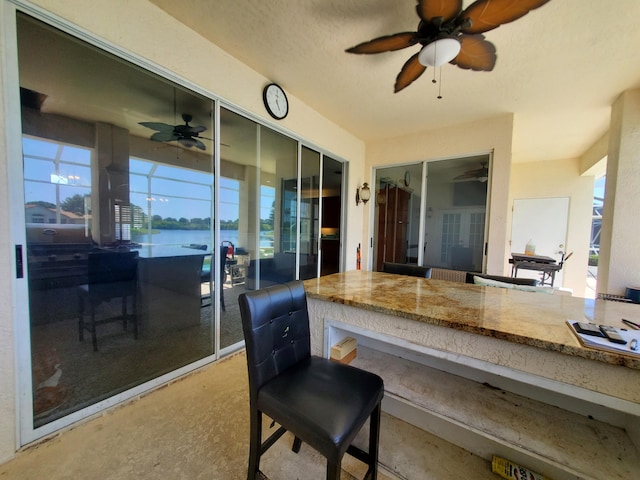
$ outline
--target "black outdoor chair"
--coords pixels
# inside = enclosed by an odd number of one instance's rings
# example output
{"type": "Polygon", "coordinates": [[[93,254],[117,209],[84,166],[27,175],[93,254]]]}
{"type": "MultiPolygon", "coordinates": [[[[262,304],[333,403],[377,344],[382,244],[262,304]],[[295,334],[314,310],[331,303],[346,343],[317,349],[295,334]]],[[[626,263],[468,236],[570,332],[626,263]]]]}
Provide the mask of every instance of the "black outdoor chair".
{"type": "Polygon", "coordinates": [[[424,278],[431,278],[432,271],[431,267],[422,266],[415,264],[404,264],[400,263],[384,262],[383,265],[382,271],[386,273],[390,273],[404,275],[419,277],[424,278]]]}
{"type": "Polygon", "coordinates": [[[255,480],[259,472],[260,458],[288,429],[294,436],[293,451],[297,453],[303,440],[327,459],[327,480],[339,480],[343,455],[348,453],[368,464],[367,479],[376,480],[380,421],[380,407],[384,392],[383,380],[372,373],[310,354],[310,334],[306,295],[302,281],[295,281],[245,293],[238,296],[246,345],[250,398],[250,448],[247,480],[255,480]],[[370,422],[368,453],[350,444],[368,418],[370,422]],[[262,413],[281,426],[263,442],[262,437],[262,413]]]}
{"type": "MultiPolygon", "coordinates": [[[[208,270],[203,269],[202,267],[200,277],[202,283],[209,283],[209,290],[210,294],[205,296],[201,297],[201,307],[206,307],[211,305],[211,294],[214,287],[211,275],[212,271],[215,267],[213,260],[214,260],[212,256],[210,259],[210,266],[208,270]],[[210,303],[203,303],[208,300],[210,303]]],[[[221,266],[220,275],[220,292],[221,310],[226,311],[224,296],[224,284],[226,281],[226,267],[228,246],[224,245],[220,247],[221,266]]]]}
{"type": "Polygon", "coordinates": [[[138,252],[123,252],[101,251],[88,253],[88,283],[77,286],[79,297],[79,341],[84,340],[84,331],[87,330],[91,333],[94,352],[98,350],[96,325],[120,321],[122,322],[123,330],[127,330],[129,320],[134,325],[134,338],[138,339],[137,296],[137,274],[138,252]],[[96,318],[99,305],[117,298],[121,299],[121,310],[120,315],[100,319],[96,318]],[[90,321],[85,323],[85,306],[89,307],[90,321]],[[128,313],[128,298],[131,298],[131,313],[128,313]]]}

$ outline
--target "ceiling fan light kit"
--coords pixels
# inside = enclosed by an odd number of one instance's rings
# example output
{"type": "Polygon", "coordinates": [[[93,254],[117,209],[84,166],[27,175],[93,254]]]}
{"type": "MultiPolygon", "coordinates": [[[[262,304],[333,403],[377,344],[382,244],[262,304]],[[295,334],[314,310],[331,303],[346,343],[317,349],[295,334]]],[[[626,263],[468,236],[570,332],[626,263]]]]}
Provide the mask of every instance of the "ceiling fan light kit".
{"type": "Polygon", "coordinates": [[[426,45],[422,48],[418,56],[419,63],[425,66],[438,67],[453,60],[459,53],[461,49],[460,42],[454,38],[442,38],[426,45]]]}

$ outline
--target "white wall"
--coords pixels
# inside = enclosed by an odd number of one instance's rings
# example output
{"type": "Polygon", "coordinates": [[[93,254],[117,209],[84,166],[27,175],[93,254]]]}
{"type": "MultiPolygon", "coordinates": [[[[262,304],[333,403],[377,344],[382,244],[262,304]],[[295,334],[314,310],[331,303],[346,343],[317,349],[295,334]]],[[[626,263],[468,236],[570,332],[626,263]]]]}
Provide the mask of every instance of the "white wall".
{"type": "Polygon", "coordinates": [[[616,100],[612,108],[605,190],[598,275],[598,293],[608,293],[618,295],[625,295],[627,287],[634,287],[640,284],[640,250],[637,245],[640,234],[640,222],[638,222],[638,211],[640,207],[640,89],[624,91],[616,100]]]}
{"type": "MultiPolygon", "coordinates": [[[[576,159],[541,162],[515,163],[512,166],[509,206],[513,205],[513,200],[523,198],[537,198],[570,197],[567,236],[567,252],[573,252],[572,257],[567,261],[564,268],[564,287],[573,289],[573,296],[584,297],[587,269],[591,226],[594,180],[595,176],[579,176],[580,160],[576,159]]],[[[541,232],[536,238],[542,238],[545,232],[541,232]]]]}

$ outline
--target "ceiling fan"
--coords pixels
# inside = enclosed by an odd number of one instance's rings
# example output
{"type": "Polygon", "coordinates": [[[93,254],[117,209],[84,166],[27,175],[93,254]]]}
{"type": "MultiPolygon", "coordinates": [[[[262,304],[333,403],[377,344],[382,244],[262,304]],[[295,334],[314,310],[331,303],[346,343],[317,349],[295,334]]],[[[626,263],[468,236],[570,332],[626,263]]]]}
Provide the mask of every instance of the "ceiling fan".
{"type": "Polygon", "coordinates": [[[420,21],[416,32],[403,32],[377,38],[357,45],[346,50],[347,53],[372,54],[398,50],[418,44],[422,46],[420,51],[412,56],[404,65],[396,79],[394,91],[396,93],[408,86],[424,72],[427,66],[436,67],[448,62],[462,68],[477,71],[490,71],[494,68],[496,60],[496,47],[481,34],[524,16],[530,11],[543,5],[550,0],[477,0],[462,11],[462,0],[419,0],[416,9],[420,21]]]}
{"type": "Polygon", "coordinates": [[[480,168],[473,170],[467,171],[460,175],[456,176],[453,180],[456,182],[475,181],[484,182],[488,182],[488,169],[486,163],[482,163],[480,168]]]}
{"type": "Polygon", "coordinates": [[[190,126],[189,123],[192,119],[192,115],[186,114],[182,114],[182,118],[186,124],[182,125],[172,125],[156,122],[139,122],[140,125],[157,131],[149,137],[152,141],[165,142],[176,141],[180,144],[188,148],[196,147],[201,150],[206,150],[206,146],[199,139],[213,140],[211,138],[203,137],[198,134],[205,131],[207,127],[201,126],[190,126]]]}

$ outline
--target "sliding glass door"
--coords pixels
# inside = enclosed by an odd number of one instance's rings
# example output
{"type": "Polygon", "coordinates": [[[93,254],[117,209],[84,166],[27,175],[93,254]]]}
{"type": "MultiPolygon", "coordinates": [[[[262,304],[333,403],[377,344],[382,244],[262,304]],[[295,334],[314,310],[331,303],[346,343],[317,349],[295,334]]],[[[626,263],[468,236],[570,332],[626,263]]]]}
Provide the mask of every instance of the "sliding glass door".
{"type": "Polygon", "coordinates": [[[117,58],[24,15],[17,16],[20,89],[22,104],[24,185],[27,272],[29,293],[32,404],[25,408],[33,429],[37,429],[215,353],[214,311],[218,303],[212,302],[210,290],[216,281],[214,256],[219,253],[214,235],[214,101],[117,58]]]}
{"type": "Polygon", "coordinates": [[[410,263],[415,264],[420,261],[421,229],[421,210],[423,202],[423,163],[376,169],[375,186],[372,198],[375,208],[374,237],[374,270],[381,271],[385,262],[392,263],[410,263]]]}
{"type": "Polygon", "coordinates": [[[295,222],[298,198],[297,193],[297,141],[279,133],[228,109],[221,107],[220,218],[220,236],[223,246],[227,248],[224,274],[228,279],[223,285],[224,308],[221,313],[220,347],[225,348],[242,341],[243,337],[237,298],[240,293],[296,279],[296,264],[295,245],[297,241],[297,232],[295,222]]]}
{"type": "Polygon", "coordinates": [[[29,16],[17,14],[17,32],[22,134],[22,174],[26,277],[29,309],[20,329],[20,395],[21,443],[27,443],[241,348],[244,341],[237,298],[243,292],[293,280],[311,278],[340,270],[344,163],[217,102],[200,92],[137,66],[29,16]]]}
{"type": "Polygon", "coordinates": [[[374,257],[373,270],[381,271],[385,262],[415,264],[448,269],[482,272],[484,268],[484,249],[486,233],[487,195],[490,154],[473,157],[416,163],[407,165],[378,168],[375,172],[374,257]]]}

